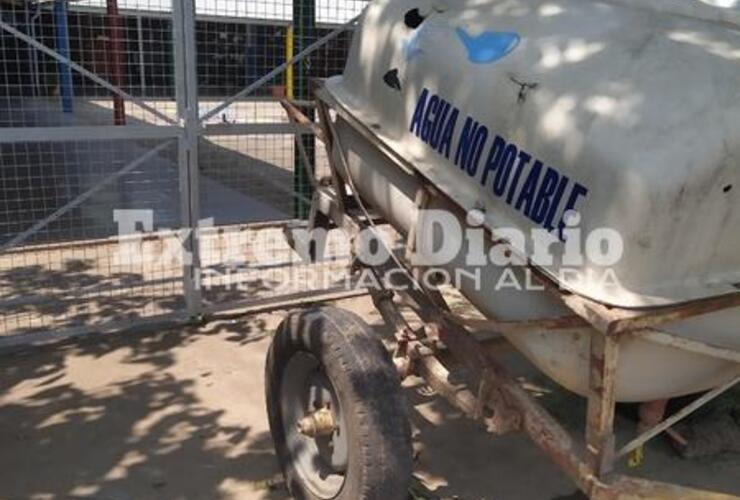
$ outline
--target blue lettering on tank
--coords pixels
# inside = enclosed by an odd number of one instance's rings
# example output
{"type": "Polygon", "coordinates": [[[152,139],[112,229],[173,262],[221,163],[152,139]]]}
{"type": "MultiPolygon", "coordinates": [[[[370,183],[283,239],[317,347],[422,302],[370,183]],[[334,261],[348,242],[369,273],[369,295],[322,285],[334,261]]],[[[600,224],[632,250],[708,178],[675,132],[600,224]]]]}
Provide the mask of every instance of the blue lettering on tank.
{"type": "Polygon", "coordinates": [[[524,183],[514,208],[519,211],[523,212],[526,216],[531,218],[531,211],[543,164],[538,159],[533,165],[524,183]]]}
{"type": "Polygon", "coordinates": [[[453,108],[450,118],[446,122],[440,143],[437,149],[436,149],[439,154],[443,154],[446,159],[450,159],[450,154],[451,146],[459,114],[459,110],[457,108],[453,108]]]}
{"type": "Polygon", "coordinates": [[[500,162],[503,151],[506,146],[506,141],[501,137],[497,135],[494,140],[489,152],[488,158],[480,180],[481,185],[485,185],[487,182],[489,173],[496,171],[500,162]]]}
{"type": "Polygon", "coordinates": [[[505,149],[502,156],[499,167],[494,178],[493,191],[497,196],[501,196],[504,194],[514,162],[518,154],[518,147],[510,142],[505,149]]]}
{"type": "Polygon", "coordinates": [[[514,176],[510,185],[506,199],[507,204],[511,205],[513,202],[514,195],[518,186],[520,178],[525,166],[529,163],[532,158],[529,154],[524,151],[520,150],[519,155],[519,161],[516,169],[514,173],[514,176]]]}
{"type": "Polygon", "coordinates": [[[469,176],[474,176],[477,171],[477,168],[483,149],[488,137],[488,129],[470,117],[467,117],[458,145],[455,157],[455,162],[461,169],[466,170],[469,176]]]}
{"type": "Polygon", "coordinates": [[[555,169],[548,167],[544,175],[529,217],[536,223],[540,225],[544,222],[550,207],[552,197],[557,187],[559,179],[559,174],[555,169]]]}
{"type": "Polygon", "coordinates": [[[566,213],[570,210],[575,210],[579,198],[587,196],[588,192],[587,188],[578,183],[575,183],[571,190],[566,204],[562,213],[561,219],[558,225],[558,236],[561,241],[564,241],[563,231],[566,225],[564,221],[566,213]]]}
{"type": "Polygon", "coordinates": [[[559,172],[556,167],[548,166],[516,144],[499,135],[489,134],[489,128],[470,115],[464,117],[462,130],[458,130],[459,109],[439,95],[434,95],[425,87],[418,97],[411,120],[409,131],[436,152],[456,166],[471,179],[475,179],[495,196],[500,198],[534,223],[546,229],[563,241],[564,215],[568,210],[577,209],[580,202],[588,196],[588,189],[559,172]],[[482,169],[478,168],[484,151],[488,151],[482,169]],[[455,158],[449,158],[454,144],[455,158]]]}
{"type": "Polygon", "coordinates": [[[440,101],[439,97],[437,95],[433,95],[429,101],[428,105],[427,105],[422,124],[421,135],[421,139],[425,142],[429,143],[433,132],[432,128],[434,123],[432,118],[429,116],[436,114],[440,101]]]}
{"type": "Polygon", "coordinates": [[[439,146],[440,141],[443,130],[443,126],[446,121],[447,116],[450,109],[450,104],[446,101],[443,100],[439,110],[437,111],[434,122],[433,131],[428,142],[431,147],[435,149],[439,146]]]}
{"type": "Polygon", "coordinates": [[[544,223],[544,227],[551,232],[555,229],[553,223],[557,210],[560,205],[561,200],[566,186],[568,185],[569,179],[566,175],[561,175],[559,184],[556,190],[553,198],[546,218],[544,223]]]}
{"type": "Polygon", "coordinates": [[[417,137],[420,135],[422,127],[422,123],[425,112],[426,105],[429,92],[428,89],[424,88],[417,102],[410,128],[410,131],[414,133],[417,137]]]}

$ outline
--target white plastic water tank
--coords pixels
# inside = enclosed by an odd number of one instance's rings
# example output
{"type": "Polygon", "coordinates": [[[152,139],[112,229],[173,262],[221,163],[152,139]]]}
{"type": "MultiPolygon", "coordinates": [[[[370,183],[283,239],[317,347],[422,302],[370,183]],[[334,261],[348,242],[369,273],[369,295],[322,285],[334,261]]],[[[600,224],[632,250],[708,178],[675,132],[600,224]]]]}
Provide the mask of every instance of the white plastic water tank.
{"type": "MultiPolygon", "coordinates": [[[[564,285],[587,297],[622,307],[660,306],[737,291],[740,280],[740,37],[737,6],[722,8],[691,0],[664,2],[622,0],[605,3],[588,0],[375,0],[367,7],[354,38],[345,74],[327,81],[327,88],[340,105],[397,155],[416,168],[463,209],[483,208],[488,227],[545,228],[554,238],[555,261],[538,265],[557,278],[562,267],[559,229],[566,209],[578,209],[584,234],[605,226],[621,233],[624,243],[624,258],[610,266],[618,278],[617,284],[588,278],[599,267],[590,261],[580,268],[581,277],[564,285]]],[[[625,342],[620,355],[618,399],[628,401],[652,400],[707,389],[740,372],[739,365],[634,339],[625,342]]],[[[343,121],[338,126],[353,177],[364,197],[404,232],[418,222],[414,202],[415,179],[343,121]]],[[[575,332],[538,333],[516,335],[508,339],[554,380],[583,395],[587,387],[588,337],[575,332]]],[[[564,313],[546,294],[511,290],[494,294],[462,289],[469,299],[485,312],[503,319],[523,319],[564,313]]],[[[740,349],[740,311],[725,311],[671,327],[671,332],[729,348],[740,349]]],[[[502,271],[490,266],[488,280],[502,271]]]]}

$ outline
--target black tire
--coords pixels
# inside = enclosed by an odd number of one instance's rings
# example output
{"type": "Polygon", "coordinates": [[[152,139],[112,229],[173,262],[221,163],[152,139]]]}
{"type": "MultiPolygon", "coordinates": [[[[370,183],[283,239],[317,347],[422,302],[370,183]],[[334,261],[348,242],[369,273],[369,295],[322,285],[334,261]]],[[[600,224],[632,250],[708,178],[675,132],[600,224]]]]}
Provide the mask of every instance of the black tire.
{"type": "MultiPolygon", "coordinates": [[[[315,500],[329,498],[340,500],[401,500],[407,498],[412,471],[412,451],[410,427],[397,373],[388,353],[376,333],[356,315],[339,308],[324,306],[291,313],[279,326],[268,353],[265,378],[267,407],[271,432],[280,464],[289,490],[295,498],[315,500]],[[336,396],[349,445],[340,490],[328,496],[316,492],[307,482],[288,445],[281,392],[287,365],[295,355],[316,357],[323,375],[329,380],[336,396]]],[[[301,435],[299,439],[310,439],[301,435]]]]}

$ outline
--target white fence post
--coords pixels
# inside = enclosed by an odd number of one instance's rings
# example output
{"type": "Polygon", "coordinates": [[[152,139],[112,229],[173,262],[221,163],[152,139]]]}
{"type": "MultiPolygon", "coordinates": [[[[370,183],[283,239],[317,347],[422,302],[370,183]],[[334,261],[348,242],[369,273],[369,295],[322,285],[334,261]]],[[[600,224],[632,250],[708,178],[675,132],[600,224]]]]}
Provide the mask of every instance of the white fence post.
{"type": "Polygon", "coordinates": [[[190,254],[190,259],[184,259],[183,273],[185,298],[189,314],[192,318],[202,315],[202,298],[200,288],[200,255],[197,231],[200,212],[198,157],[198,142],[200,134],[195,36],[195,7],[194,0],[181,0],[172,3],[173,9],[173,47],[175,70],[175,89],[178,121],[184,128],[184,132],[179,141],[179,174],[182,229],[189,232],[183,242],[186,255],[190,254]]]}

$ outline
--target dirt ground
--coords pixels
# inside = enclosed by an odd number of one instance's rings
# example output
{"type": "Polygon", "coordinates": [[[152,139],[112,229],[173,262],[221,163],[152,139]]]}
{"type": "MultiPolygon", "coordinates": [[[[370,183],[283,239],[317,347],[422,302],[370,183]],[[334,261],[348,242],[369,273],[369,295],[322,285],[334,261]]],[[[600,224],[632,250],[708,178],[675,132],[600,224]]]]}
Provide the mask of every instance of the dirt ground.
{"type": "MultiPolygon", "coordinates": [[[[148,499],[286,499],[267,426],[263,389],[264,356],[272,333],[286,311],[278,311],[192,328],[152,333],[111,335],[0,357],[0,499],[92,498],[109,500],[148,499]]],[[[478,424],[468,421],[419,382],[411,380],[404,389],[418,447],[416,498],[564,500],[583,498],[568,479],[553,466],[524,435],[489,437],[478,424]]],[[[740,455],[726,455],[707,461],[680,460],[665,442],[657,439],[647,450],[645,465],[630,472],[657,479],[740,494],[740,455]]],[[[586,408],[582,400],[548,383],[513,353],[507,361],[516,375],[525,377],[532,387],[537,387],[544,404],[571,428],[577,428],[586,408]]],[[[375,325],[381,324],[367,297],[339,302],[375,325]]],[[[634,421],[618,416],[619,441],[627,440],[634,430],[634,421]]]]}

